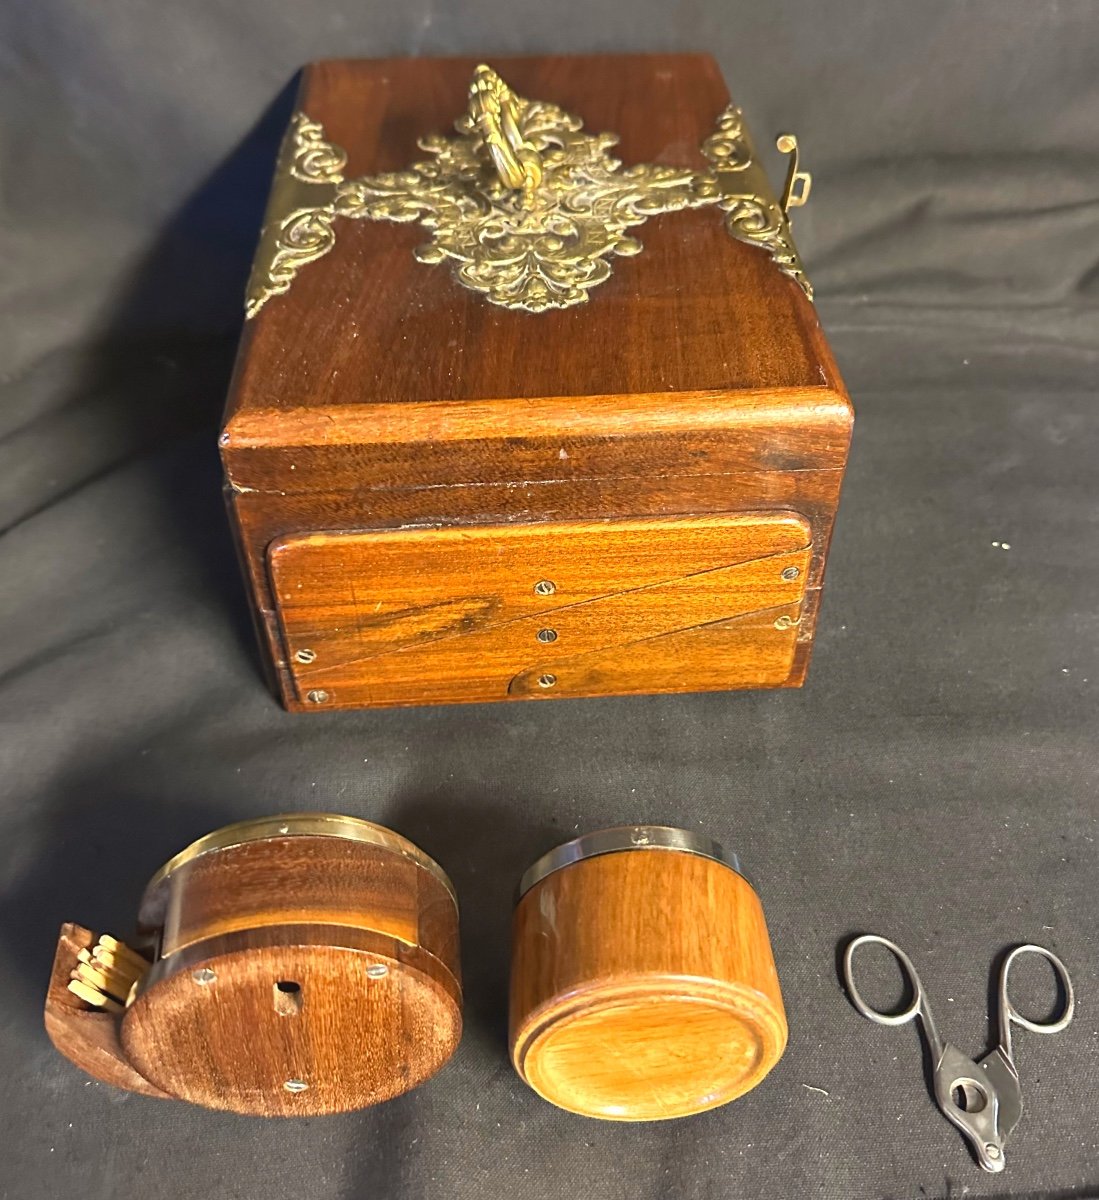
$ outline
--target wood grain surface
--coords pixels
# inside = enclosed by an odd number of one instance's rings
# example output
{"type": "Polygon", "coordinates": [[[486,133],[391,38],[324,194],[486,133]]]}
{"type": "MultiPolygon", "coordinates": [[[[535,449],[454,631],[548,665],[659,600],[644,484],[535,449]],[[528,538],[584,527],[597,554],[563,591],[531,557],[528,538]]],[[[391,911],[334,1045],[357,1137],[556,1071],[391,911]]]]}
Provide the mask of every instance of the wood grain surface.
{"type": "MultiPolygon", "coordinates": [[[[545,527],[545,543],[570,537],[566,522],[770,511],[799,513],[809,523],[811,550],[802,608],[798,625],[781,674],[766,638],[730,628],[728,671],[710,669],[724,640],[669,632],[640,689],[630,663],[610,656],[563,676],[554,695],[721,687],[798,685],[807,666],[827,550],[850,439],[851,409],[811,303],[763,250],[731,239],[716,208],[663,214],[636,230],[645,248],[637,257],[615,260],[612,277],[577,308],[533,314],[502,309],[457,284],[446,266],[424,266],[412,254],[428,235],[417,225],[338,219],[334,250],[302,269],[287,294],[273,297],[246,327],[221,439],[230,509],[260,631],[283,701],[294,710],[543,696],[523,681],[504,688],[471,674],[461,687],[451,672],[435,690],[378,677],[334,605],[324,652],[345,665],[334,675],[296,660],[302,626],[315,642],[325,603],[305,595],[292,612],[281,587],[294,538],[407,529],[463,530],[500,523],[545,527]],[[302,699],[309,691],[329,693],[320,705],[302,699]]],[[[699,149],[729,97],[713,60],[698,55],[502,59],[493,63],[521,94],[559,103],[584,118],[586,129],[617,132],[622,161],[705,167],[699,149]]],[[[428,132],[447,132],[463,108],[474,59],[324,62],[305,70],[299,106],[348,152],[347,176],[396,170],[423,156],[415,141],[428,132]]],[[[380,538],[376,557],[365,537],[343,579],[344,588],[372,594],[390,551],[380,538]]],[[[440,614],[463,610],[458,594],[436,597],[440,614]]],[[[519,662],[512,679],[543,664],[519,662]]],[[[733,605],[737,620],[760,623],[733,605]]],[[[314,572],[335,581],[336,567],[314,572]]]]}
{"type": "Polygon", "coordinates": [[[323,703],[366,705],[495,700],[653,690],[654,672],[675,675],[662,681],[668,689],[779,684],[790,674],[809,559],[810,529],[805,521],[791,514],[758,515],[357,534],[312,535],[281,540],[270,551],[272,576],[300,702],[324,692],[323,703]],[[686,638],[710,626],[712,655],[683,655],[686,638]],[[747,636],[738,620],[760,613],[747,636]]]}
{"type": "Polygon", "coordinates": [[[401,1094],[434,1074],[451,1056],[461,1035],[462,1004],[457,905],[444,878],[398,848],[348,838],[298,835],[252,839],[200,854],[155,880],[156,894],[142,909],[164,913],[164,928],[149,930],[160,952],[129,1006],[119,1015],[93,1010],[66,989],[78,951],[93,944],[95,935],[77,926],[63,927],[46,1004],[46,1028],[59,1051],[95,1078],[126,1089],[250,1115],[309,1116],[360,1108],[401,1094]]]}
{"type": "Polygon", "coordinates": [[[193,858],[168,876],[161,956],[122,1019],[121,1041],[126,1057],[143,1076],[171,1095],[208,1107],[262,1115],[315,1115],[362,1107],[403,1093],[435,1073],[455,1050],[462,1027],[457,905],[439,877],[395,849],[337,837],[295,835],[243,842],[193,858]]]}
{"type": "Polygon", "coordinates": [[[520,899],[514,918],[510,1010],[512,1060],[519,1075],[546,1100],[571,1111],[612,1120],[653,1120],[685,1116],[727,1103],[757,1085],[783,1054],[788,1030],[761,904],[748,882],[726,865],[689,853],[651,849],[616,852],[585,859],[547,875],[520,899]]]}
{"type": "Polygon", "coordinates": [[[397,940],[368,935],[340,926],[275,926],[198,943],[178,957],[177,968],[157,978],[124,1014],[121,1037],[126,1056],[143,1075],[176,1097],[207,1107],[261,1116],[314,1116],[360,1108],[395,1097],[424,1081],[441,1068],[455,1050],[461,1031],[461,1000],[437,961],[397,940]],[[212,981],[197,983],[195,972],[212,971],[212,981]]]}

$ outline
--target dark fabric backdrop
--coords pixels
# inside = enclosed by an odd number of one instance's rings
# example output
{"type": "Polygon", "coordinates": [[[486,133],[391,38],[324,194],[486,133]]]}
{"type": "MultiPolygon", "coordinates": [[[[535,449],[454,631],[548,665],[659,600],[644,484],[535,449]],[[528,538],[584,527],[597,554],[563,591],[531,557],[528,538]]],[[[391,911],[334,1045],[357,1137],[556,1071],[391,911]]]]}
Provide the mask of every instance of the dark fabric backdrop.
{"type": "MultiPolygon", "coordinates": [[[[578,3],[292,0],[8,0],[1,13],[0,327],[0,920],[3,1196],[57,1198],[471,1197],[476,1198],[1099,1196],[1099,902],[1096,898],[1099,515],[1096,486],[1099,247],[1099,5],[1065,0],[942,3],[701,0],[578,3]],[[289,717],[263,691],[220,503],[215,431],[239,325],[241,295],[293,70],[312,56],[712,49],[758,135],[795,128],[817,181],[797,234],[859,416],[815,659],[806,690],[289,717]],[[41,1029],[41,1003],[58,922],[128,931],[144,878],[188,840],[232,819],[305,807],[339,810],[392,824],[443,861],[462,896],[468,1027],[456,1059],[428,1086],[373,1111],[325,1120],[265,1123],[129,1096],[89,1082],[53,1052],[41,1029]],[[676,1124],[613,1126],[558,1113],[520,1085],[505,1058],[504,1013],[511,889],[532,858],[576,831],[647,819],[701,828],[738,850],[761,885],[788,1007],[791,1046],[767,1082],[734,1106],[676,1124]],[[1079,1017],[1063,1036],[1016,1039],[1026,1107],[1001,1177],[984,1176],[928,1097],[915,1030],[876,1028],[855,1015],[837,982],[836,946],[864,928],[894,936],[920,964],[946,1036],[973,1054],[985,1045],[990,962],[1008,944],[1037,939],[1063,953],[1079,987],[1079,1017]]],[[[1037,1014],[1050,985],[1038,969],[1020,973],[1020,993],[1037,1014]]]]}

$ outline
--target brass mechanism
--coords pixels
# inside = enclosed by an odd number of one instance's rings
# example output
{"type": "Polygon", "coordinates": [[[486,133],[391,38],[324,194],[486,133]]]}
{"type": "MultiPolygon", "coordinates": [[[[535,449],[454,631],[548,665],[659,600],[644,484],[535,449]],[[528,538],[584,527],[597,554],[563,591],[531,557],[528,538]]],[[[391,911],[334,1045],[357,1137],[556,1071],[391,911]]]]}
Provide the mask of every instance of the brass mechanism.
{"type": "Polygon", "coordinates": [[[414,252],[421,263],[451,263],[457,282],[502,307],[534,312],[586,303],[590,290],[610,278],[612,257],[638,254],[643,246],[626,232],[658,214],[712,205],[723,211],[730,236],[766,250],[780,270],[795,281],[811,300],[812,290],[789,232],[788,210],[806,203],[812,181],[799,169],[797,139],[785,133],[778,147],[792,156],[781,201],[777,200],[757,157],[739,109],[731,106],[718,116],[716,131],[700,148],[709,170],[643,163],[626,168],[608,152],[619,140],[613,133],[584,133],[580,119],[555,105],[518,97],[490,67],[482,65],[473,74],[467,112],[454,123],[458,137],[427,136],[418,143],[429,156],[400,172],[345,178],[346,151],[326,139],[322,126],[298,112],[284,142],[247,294],[246,314],[251,319],[271,297],[287,292],[300,269],[334,248],[336,218],[421,222],[431,239],[414,252]]]}
{"type": "Polygon", "coordinates": [[[800,207],[806,204],[810,194],[812,182],[811,173],[799,171],[799,149],[796,136],[788,133],[779,135],[776,142],[777,150],[791,156],[780,204],[784,214],[789,222],[789,210],[794,207],[800,207]]]}
{"type": "Polygon", "coordinates": [[[532,192],[542,180],[542,157],[524,137],[519,127],[520,111],[517,99],[497,73],[484,64],[476,68],[470,90],[469,119],[476,128],[504,186],[513,189],[522,189],[529,207],[532,192]]]}
{"type": "Polygon", "coordinates": [[[127,945],[107,934],[102,934],[91,950],[80,950],[68,984],[68,990],[90,1006],[112,1012],[122,1012],[133,991],[149,969],[151,964],[127,945]]]}

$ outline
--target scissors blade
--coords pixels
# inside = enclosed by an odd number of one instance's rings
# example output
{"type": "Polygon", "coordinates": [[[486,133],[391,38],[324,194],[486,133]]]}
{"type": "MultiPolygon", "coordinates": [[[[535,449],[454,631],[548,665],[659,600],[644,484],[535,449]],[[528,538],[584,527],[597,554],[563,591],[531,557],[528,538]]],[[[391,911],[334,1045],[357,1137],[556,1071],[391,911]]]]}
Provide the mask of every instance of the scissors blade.
{"type": "Polygon", "coordinates": [[[999,1101],[997,1124],[1001,1144],[1005,1142],[1019,1122],[1022,1112],[1021,1089],[1017,1073],[1001,1047],[997,1047],[979,1061],[977,1065],[983,1071],[999,1101]]]}
{"type": "Polygon", "coordinates": [[[991,1077],[981,1078],[984,1073],[980,1065],[963,1054],[952,1044],[946,1043],[934,1073],[936,1099],[943,1114],[968,1140],[982,1169],[996,1174],[1004,1169],[1003,1146],[999,1123],[999,1095],[991,1077]],[[955,1098],[955,1093],[960,1093],[965,1103],[959,1104],[955,1098]]]}

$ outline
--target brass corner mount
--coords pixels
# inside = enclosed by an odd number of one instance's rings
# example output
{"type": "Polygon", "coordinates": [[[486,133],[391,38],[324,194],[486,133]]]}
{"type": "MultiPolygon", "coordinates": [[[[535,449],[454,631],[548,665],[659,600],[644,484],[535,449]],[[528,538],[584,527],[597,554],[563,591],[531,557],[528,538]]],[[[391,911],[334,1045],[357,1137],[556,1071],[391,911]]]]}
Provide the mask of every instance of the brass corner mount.
{"type": "Polygon", "coordinates": [[[467,111],[455,123],[456,137],[431,134],[418,142],[429,157],[400,172],[345,179],[346,152],[326,138],[322,126],[300,111],[293,119],[282,148],[261,239],[247,293],[246,314],[251,319],[269,299],[287,291],[301,268],[334,247],[336,218],[420,222],[432,235],[415,253],[421,263],[450,262],[457,282],[500,306],[534,313],[586,303],[591,290],[610,277],[612,257],[638,254],[643,247],[627,231],[659,213],[715,205],[723,212],[729,235],[768,252],[777,266],[812,299],[812,291],[791,236],[788,209],[806,203],[812,179],[799,169],[797,139],[786,133],[776,143],[791,159],[781,201],[775,197],[738,109],[731,105],[718,116],[716,130],[701,146],[708,171],[646,163],[625,168],[609,152],[619,139],[611,133],[584,133],[581,120],[555,105],[517,96],[490,67],[481,65],[473,74],[467,111]]]}

